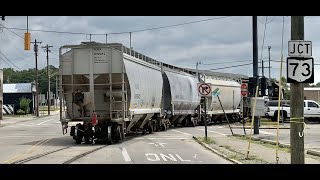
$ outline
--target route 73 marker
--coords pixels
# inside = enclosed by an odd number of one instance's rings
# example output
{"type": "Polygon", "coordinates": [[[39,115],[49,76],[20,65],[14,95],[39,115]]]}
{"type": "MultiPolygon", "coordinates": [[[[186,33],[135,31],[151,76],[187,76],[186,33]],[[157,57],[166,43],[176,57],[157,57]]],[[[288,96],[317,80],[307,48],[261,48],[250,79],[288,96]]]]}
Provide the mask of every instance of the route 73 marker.
{"type": "Polygon", "coordinates": [[[311,56],[310,58],[288,57],[287,60],[287,83],[314,83],[314,60],[311,56]]]}
{"type": "Polygon", "coordinates": [[[293,40],[288,42],[288,49],[287,68],[287,83],[314,83],[314,60],[312,56],[312,42],[310,41],[297,40],[293,40]]]}

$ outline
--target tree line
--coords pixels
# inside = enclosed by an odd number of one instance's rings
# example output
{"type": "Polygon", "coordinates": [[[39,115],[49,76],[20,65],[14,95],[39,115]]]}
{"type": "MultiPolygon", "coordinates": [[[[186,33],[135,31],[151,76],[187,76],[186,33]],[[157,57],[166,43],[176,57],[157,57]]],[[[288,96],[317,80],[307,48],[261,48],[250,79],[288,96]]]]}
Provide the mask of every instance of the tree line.
{"type": "MultiPolygon", "coordinates": [[[[4,84],[15,83],[30,83],[35,82],[36,74],[35,68],[31,68],[26,70],[15,70],[12,68],[4,68],[3,71],[3,82],[4,84]]],[[[47,94],[48,88],[48,82],[47,67],[46,67],[42,69],[39,69],[38,72],[39,92],[39,93],[43,94],[47,94]]],[[[55,95],[56,89],[56,78],[59,78],[59,69],[51,65],[49,65],[50,73],[50,89],[55,95]]]]}

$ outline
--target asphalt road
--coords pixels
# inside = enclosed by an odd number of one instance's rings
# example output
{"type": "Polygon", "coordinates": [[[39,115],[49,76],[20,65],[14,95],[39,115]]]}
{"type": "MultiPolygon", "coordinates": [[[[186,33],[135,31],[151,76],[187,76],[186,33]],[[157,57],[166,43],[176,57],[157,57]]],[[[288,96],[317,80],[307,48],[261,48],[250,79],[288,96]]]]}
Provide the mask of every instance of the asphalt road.
{"type": "Polygon", "coordinates": [[[129,140],[120,143],[107,146],[103,145],[88,145],[86,144],[76,145],[75,142],[69,134],[62,135],[61,127],[58,114],[50,116],[6,126],[0,128],[0,163],[11,163],[31,157],[37,157],[24,162],[26,164],[60,164],[64,163],[79,164],[232,164],[232,162],[228,161],[206,149],[192,139],[192,135],[196,132],[201,133],[200,129],[205,127],[185,128],[175,128],[162,132],[157,132],[153,134],[141,135],[136,135],[129,140]],[[191,130],[192,133],[187,133],[191,130]]]}
{"type": "MultiPolygon", "coordinates": [[[[305,130],[304,133],[304,137],[305,149],[313,149],[320,150],[320,124],[318,123],[314,123],[310,124],[306,124],[305,130]]],[[[207,131],[208,135],[213,136],[223,136],[232,135],[231,131],[228,125],[229,124],[223,123],[225,124],[220,124],[212,125],[208,126],[207,131]]],[[[275,129],[266,129],[263,128],[259,129],[259,134],[253,134],[253,128],[252,130],[252,134],[254,137],[258,137],[275,141],[276,139],[277,130],[275,129]]],[[[194,128],[179,128],[179,132],[180,131],[191,134],[195,136],[205,136],[204,132],[205,128],[204,126],[198,126],[194,128]]],[[[290,144],[290,129],[279,129],[279,142],[285,144],[290,144]]],[[[235,124],[231,124],[231,128],[233,133],[237,134],[241,134],[244,135],[244,131],[242,127],[240,126],[235,126],[235,124]]],[[[246,134],[249,135],[250,133],[250,129],[246,129],[246,134]]],[[[286,127],[290,127],[290,123],[285,123],[286,127]]]]}

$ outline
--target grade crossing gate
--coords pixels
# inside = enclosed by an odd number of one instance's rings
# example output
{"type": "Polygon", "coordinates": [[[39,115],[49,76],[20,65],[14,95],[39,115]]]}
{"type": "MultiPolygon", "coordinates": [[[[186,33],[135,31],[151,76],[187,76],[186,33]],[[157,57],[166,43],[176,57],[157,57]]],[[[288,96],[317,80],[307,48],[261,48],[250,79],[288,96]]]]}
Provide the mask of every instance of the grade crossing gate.
{"type": "Polygon", "coordinates": [[[2,106],[2,110],[3,114],[14,114],[14,105],[12,104],[6,104],[8,105],[4,105],[2,106]]]}

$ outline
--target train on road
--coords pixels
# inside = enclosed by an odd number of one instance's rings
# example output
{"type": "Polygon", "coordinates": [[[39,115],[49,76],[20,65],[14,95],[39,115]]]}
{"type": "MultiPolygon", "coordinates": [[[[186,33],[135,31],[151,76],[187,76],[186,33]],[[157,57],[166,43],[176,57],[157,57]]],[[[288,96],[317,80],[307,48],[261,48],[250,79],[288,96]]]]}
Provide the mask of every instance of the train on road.
{"type": "Polygon", "coordinates": [[[67,134],[67,130],[70,126],[70,134],[78,144],[83,142],[90,143],[96,140],[106,141],[110,144],[123,141],[128,134],[139,131],[152,133],[156,131],[165,130],[172,126],[195,126],[210,122],[220,121],[225,118],[225,112],[229,119],[235,121],[239,118],[240,111],[239,106],[241,98],[241,77],[228,77],[214,73],[182,68],[156,60],[118,43],[112,43],[82,42],[81,44],[62,46],[59,51],[60,87],[60,117],[63,133],[67,134]],[[219,88],[222,108],[217,97],[211,94],[206,99],[206,117],[204,117],[204,98],[198,95],[198,83],[211,83],[212,90],[219,88]]]}

